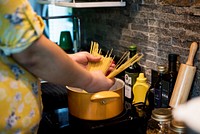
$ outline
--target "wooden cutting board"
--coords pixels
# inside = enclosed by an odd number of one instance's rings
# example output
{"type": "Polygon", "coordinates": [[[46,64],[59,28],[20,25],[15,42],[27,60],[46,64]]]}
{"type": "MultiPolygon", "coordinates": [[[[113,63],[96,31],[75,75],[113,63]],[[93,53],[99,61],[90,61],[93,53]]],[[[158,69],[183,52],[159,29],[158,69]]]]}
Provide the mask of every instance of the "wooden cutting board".
{"type": "Polygon", "coordinates": [[[190,47],[190,50],[187,62],[185,63],[187,64],[181,64],[179,69],[177,78],[175,84],[170,101],[169,105],[173,108],[177,107],[178,105],[186,102],[188,98],[189,93],[193,82],[194,76],[196,72],[196,68],[193,64],[194,57],[198,48],[198,44],[195,42],[193,42],[190,47]]]}

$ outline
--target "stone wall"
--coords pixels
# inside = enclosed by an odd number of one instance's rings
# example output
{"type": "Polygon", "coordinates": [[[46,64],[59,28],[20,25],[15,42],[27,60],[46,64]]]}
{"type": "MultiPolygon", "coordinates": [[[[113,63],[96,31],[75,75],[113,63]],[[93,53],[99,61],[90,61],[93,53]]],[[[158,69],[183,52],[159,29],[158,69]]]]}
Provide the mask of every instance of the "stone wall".
{"type": "MultiPolygon", "coordinates": [[[[167,66],[168,62],[167,57],[169,53],[176,53],[180,55],[179,59],[180,63],[186,63],[189,52],[190,44],[195,41],[199,43],[200,39],[200,8],[198,0],[131,0],[126,0],[126,7],[97,8],[86,8],[88,9],[80,8],[74,9],[75,15],[79,16],[81,20],[82,48],[88,49],[91,41],[97,41],[103,50],[109,50],[113,48],[113,53],[116,57],[120,57],[127,50],[129,45],[136,44],[138,48],[138,51],[143,52],[145,56],[141,59],[140,64],[144,69],[145,74],[148,78],[149,81],[151,81],[151,70],[157,70],[157,65],[163,64],[167,66]]],[[[194,64],[197,68],[196,74],[194,80],[191,91],[190,97],[200,96],[200,50],[198,49],[194,60],[194,64]]]]}

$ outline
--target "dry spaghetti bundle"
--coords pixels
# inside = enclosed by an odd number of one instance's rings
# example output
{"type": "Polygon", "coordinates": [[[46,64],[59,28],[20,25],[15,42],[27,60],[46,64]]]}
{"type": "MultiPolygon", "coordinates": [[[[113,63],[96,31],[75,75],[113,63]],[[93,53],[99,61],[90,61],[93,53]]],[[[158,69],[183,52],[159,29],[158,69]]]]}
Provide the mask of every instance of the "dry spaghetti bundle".
{"type": "Polygon", "coordinates": [[[143,56],[143,55],[142,53],[138,54],[138,53],[136,54],[125,62],[124,64],[123,61],[128,58],[126,57],[130,54],[126,52],[125,54],[124,52],[124,54],[120,59],[116,65],[115,69],[106,77],[109,78],[113,78],[117,75],[123,71],[131,65],[134,64],[134,63],[139,61],[143,56]]]}
{"type": "MultiPolygon", "coordinates": [[[[96,70],[100,70],[105,74],[106,74],[114,58],[111,57],[112,51],[112,50],[109,52],[104,56],[101,54],[101,49],[99,49],[99,44],[96,42],[91,42],[91,44],[90,53],[95,56],[102,56],[101,61],[99,62],[89,62],[87,68],[87,70],[92,71],[96,70]]],[[[138,62],[143,56],[143,54],[142,53],[138,53],[136,54],[132,57],[128,59],[129,55],[130,52],[125,52],[116,65],[114,69],[107,77],[108,78],[113,78],[117,75],[136,62],[138,62]]]]}
{"type": "Polygon", "coordinates": [[[91,42],[91,44],[90,53],[95,56],[100,56],[102,57],[100,61],[101,62],[89,62],[87,68],[87,70],[91,71],[100,70],[105,74],[106,74],[113,60],[112,56],[111,58],[112,51],[108,52],[107,53],[104,57],[101,53],[101,49],[99,49],[99,44],[96,42],[91,42]]]}

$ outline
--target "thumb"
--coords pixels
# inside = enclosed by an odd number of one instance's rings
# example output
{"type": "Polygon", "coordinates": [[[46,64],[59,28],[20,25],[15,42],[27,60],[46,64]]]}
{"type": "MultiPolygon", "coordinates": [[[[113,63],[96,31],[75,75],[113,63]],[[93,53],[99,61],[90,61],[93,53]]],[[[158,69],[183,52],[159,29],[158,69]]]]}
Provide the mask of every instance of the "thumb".
{"type": "Polygon", "coordinates": [[[99,62],[100,61],[102,57],[100,56],[93,56],[92,54],[88,54],[87,57],[88,61],[93,62],[99,62]]]}

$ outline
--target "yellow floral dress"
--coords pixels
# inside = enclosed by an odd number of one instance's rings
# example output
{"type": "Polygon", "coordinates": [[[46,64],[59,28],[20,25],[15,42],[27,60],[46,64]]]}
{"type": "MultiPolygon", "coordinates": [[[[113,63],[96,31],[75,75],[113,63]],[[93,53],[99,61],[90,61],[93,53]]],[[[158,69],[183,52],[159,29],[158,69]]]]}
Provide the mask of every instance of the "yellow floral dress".
{"type": "Polygon", "coordinates": [[[39,79],[30,73],[22,67],[12,59],[11,54],[17,53],[22,51],[31,45],[33,41],[34,41],[42,35],[44,28],[44,24],[42,20],[33,10],[27,0],[0,0],[0,134],[36,134],[38,129],[39,124],[41,117],[42,109],[41,92],[40,87],[40,83],[39,79]]]}

